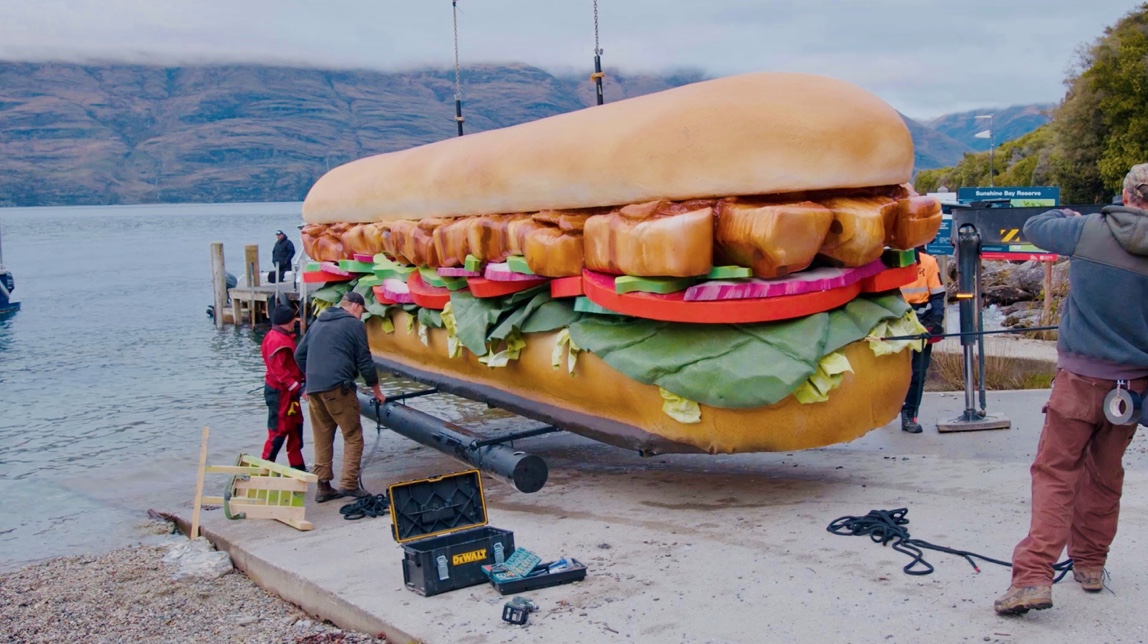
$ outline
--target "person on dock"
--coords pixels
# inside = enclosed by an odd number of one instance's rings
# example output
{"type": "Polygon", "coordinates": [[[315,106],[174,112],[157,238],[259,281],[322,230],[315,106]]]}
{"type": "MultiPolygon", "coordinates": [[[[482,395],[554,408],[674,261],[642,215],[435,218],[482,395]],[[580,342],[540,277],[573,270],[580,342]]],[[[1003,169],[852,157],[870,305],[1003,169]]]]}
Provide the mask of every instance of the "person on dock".
{"type": "Polygon", "coordinates": [[[1069,258],[1069,290],[1059,326],[1057,370],[1031,472],[1032,484],[1030,533],[1013,550],[1011,588],[993,604],[997,614],[1019,614],[1052,607],[1053,565],[1067,545],[1075,579],[1089,593],[1103,590],[1107,554],[1116,533],[1124,475],[1122,458],[1136,431],[1137,423],[1114,425],[1104,414],[1104,400],[1111,391],[1121,386],[1142,395],[1148,387],[1148,163],[1134,166],[1123,180],[1122,206],[1106,206],[1102,212],[1083,216],[1069,209],[1050,210],[1027,221],[1022,231],[1025,238],[1038,247],[1069,258]]]}
{"type": "Polygon", "coordinates": [[[295,248],[291,240],[286,236],[282,230],[276,230],[276,241],[273,247],[272,254],[272,262],[276,269],[277,277],[275,281],[280,282],[284,281],[285,273],[292,268],[292,262],[295,255],[295,248]]]}
{"type": "Polygon", "coordinates": [[[928,339],[921,351],[913,351],[911,384],[901,411],[902,431],[915,434],[923,432],[918,420],[918,416],[928,370],[931,362],[932,345],[944,332],[944,312],[946,293],[945,288],[941,281],[939,267],[935,258],[925,253],[922,247],[918,252],[918,276],[915,282],[901,288],[902,295],[913,308],[921,324],[936,338],[928,339]]]}
{"type": "Polygon", "coordinates": [[[320,503],[345,496],[362,497],[371,495],[359,485],[363,440],[359,405],[355,380],[358,375],[373,389],[374,397],[381,402],[385,400],[378,383],[378,376],[369,348],[365,328],[360,320],[366,309],[365,299],[359,294],[352,291],[344,295],[339,304],[322,312],[310,326],[295,352],[296,360],[305,375],[309,414],[312,425],[315,463],[313,471],[319,479],[316,501],[320,503]],[[331,486],[334,436],[337,427],[342,431],[344,450],[340,490],[331,486]]]}
{"type": "Polygon", "coordinates": [[[280,450],[286,444],[288,464],[293,468],[306,471],[305,461],[302,453],[303,441],[303,420],[300,402],[304,387],[304,376],[294,357],[296,347],[294,323],[298,317],[291,306],[281,305],[274,308],[271,314],[272,329],[265,336],[261,345],[261,351],[266,370],[265,377],[264,396],[268,409],[268,434],[261,458],[274,462],[280,450]]]}

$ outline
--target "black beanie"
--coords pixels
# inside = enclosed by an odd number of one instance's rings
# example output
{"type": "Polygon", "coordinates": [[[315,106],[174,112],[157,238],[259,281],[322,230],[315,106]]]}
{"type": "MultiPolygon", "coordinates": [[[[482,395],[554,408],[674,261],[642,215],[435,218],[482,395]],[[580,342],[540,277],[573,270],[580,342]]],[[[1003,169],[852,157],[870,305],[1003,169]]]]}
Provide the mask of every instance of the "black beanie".
{"type": "Polygon", "coordinates": [[[296,316],[293,308],[286,305],[279,305],[274,308],[271,314],[271,322],[276,325],[286,325],[291,323],[296,316]]]}

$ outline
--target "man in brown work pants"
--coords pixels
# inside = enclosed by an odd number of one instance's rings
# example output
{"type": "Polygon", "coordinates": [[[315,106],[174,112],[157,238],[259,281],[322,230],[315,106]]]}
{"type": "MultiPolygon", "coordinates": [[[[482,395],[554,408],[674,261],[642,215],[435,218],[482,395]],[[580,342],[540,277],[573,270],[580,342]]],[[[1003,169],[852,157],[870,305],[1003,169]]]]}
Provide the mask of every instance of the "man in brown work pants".
{"type": "MultiPolygon", "coordinates": [[[[1136,425],[1112,425],[1102,411],[1104,398],[1117,384],[1113,381],[1087,377],[1060,370],[1054,380],[1052,394],[1045,409],[1046,421],[1031,470],[1033,515],[1029,535],[1015,548],[1013,560],[1013,585],[1021,588],[1051,585],[1051,563],[1055,562],[1066,546],[1077,572],[1103,571],[1110,545],[1115,537],[1124,475],[1122,458],[1136,431],[1136,425]]],[[[1148,378],[1128,382],[1131,390],[1143,392],[1148,385],[1148,378]]]]}
{"type": "Polygon", "coordinates": [[[1045,411],[1045,421],[1032,468],[1032,514],[1029,534],[1014,549],[1011,588],[993,604],[996,613],[1010,615],[1052,607],[1053,565],[1066,545],[1073,564],[1073,577],[1087,593],[1102,591],[1109,547],[1116,534],[1124,474],[1122,459],[1140,420],[1135,413],[1128,423],[1117,425],[1106,418],[1104,400],[1109,393],[1120,387],[1143,395],[1148,382],[1148,163],[1134,166],[1123,181],[1122,206],[1106,206],[1102,212],[1083,216],[1071,210],[1052,210],[1026,221],[1023,236],[1038,247],[1069,257],[1069,293],[1062,307],[1058,344],[1058,370],[1045,411]]]}
{"type": "Polygon", "coordinates": [[[344,496],[359,488],[360,464],[364,445],[359,404],[355,390],[337,388],[330,391],[309,395],[309,411],[313,434],[314,454],[314,473],[320,481],[332,481],[333,446],[336,429],[341,427],[344,445],[343,454],[343,464],[340,481],[340,490],[344,496]]]}
{"type": "Polygon", "coordinates": [[[361,295],[352,291],[344,295],[339,305],[324,310],[311,325],[295,352],[296,362],[304,372],[313,434],[315,473],[319,480],[315,500],[320,503],[346,496],[363,497],[371,495],[358,485],[363,447],[362,428],[355,382],[356,377],[361,376],[367,386],[371,387],[377,400],[384,401],[362,319],[366,303],[361,295]],[[343,466],[339,490],[331,486],[334,438],[336,427],[342,430],[344,441],[343,466]]]}

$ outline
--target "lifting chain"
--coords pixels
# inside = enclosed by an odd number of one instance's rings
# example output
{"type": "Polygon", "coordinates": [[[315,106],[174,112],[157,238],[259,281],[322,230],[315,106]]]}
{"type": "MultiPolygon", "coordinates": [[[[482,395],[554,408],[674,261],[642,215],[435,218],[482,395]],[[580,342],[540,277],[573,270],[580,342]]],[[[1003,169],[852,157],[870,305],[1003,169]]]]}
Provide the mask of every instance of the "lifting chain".
{"type": "Polygon", "coordinates": [[[599,35],[599,26],[598,7],[597,0],[593,0],[594,33],[595,35],[595,55],[600,56],[602,52],[600,48],[599,35]]]}
{"type": "Polygon", "coordinates": [[[456,111],[455,120],[457,124],[458,132],[458,136],[462,136],[464,119],[462,115],[461,106],[461,88],[457,17],[457,0],[452,0],[453,32],[454,57],[455,69],[455,91],[454,95],[456,111]]]}
{"type": "Polygon", "coordinates": [[[600,47],[598,5],[597,0],[593,0],[594,35],[595,43],[594,53],[595,71],[590,78],[596,85],[596,96],[597,104],[601,106],[604,102],[603,81],[605,75],[602,71],[601,64],[601,56],[603,52],[600,47]]]}

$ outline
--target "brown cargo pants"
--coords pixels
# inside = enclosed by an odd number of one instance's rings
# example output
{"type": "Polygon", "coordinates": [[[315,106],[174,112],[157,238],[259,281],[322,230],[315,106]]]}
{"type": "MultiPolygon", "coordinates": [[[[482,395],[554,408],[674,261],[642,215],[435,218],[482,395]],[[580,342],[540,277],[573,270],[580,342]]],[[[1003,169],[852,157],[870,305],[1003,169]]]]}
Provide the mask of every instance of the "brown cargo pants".
{"type": "Polygon", "coordinates": [[[349,490],[358,489],[363,443],[362,429],[358,399],[354,390],[338,388],[333,390],[308,395],[309,402],[308,406],[313,434],[314,456],[314,473],[320,481],[330,481],[333,476],[333,449],[336,426],[342,431],[344,446],[341,482],[339,487],[349,490]]]}
{"type": "MultiPolygon", "coordinates": [[[[1114,425],[1106,419],[1102,407],[1105,396],[1117,385],[1115,381],[1087,377],[1060,370],[1055,377],[1050,398],[1045,408],[1046,418],[1031,471],[1032,483],[1031,527],[1028,536],[1017,545],[1013,553],[1012,585],[1018,587],[1051,585],[1053,577],[1052,567],[1067,544],[1069,558],[1079,567],[1103,567],[1116,532],[1124,474],[1122,458],[1136,430],[1136,425],[1114,425]]],[[[1131,390],[1143,392],[1148,378],[1129,382],[1131,390]]]]}

